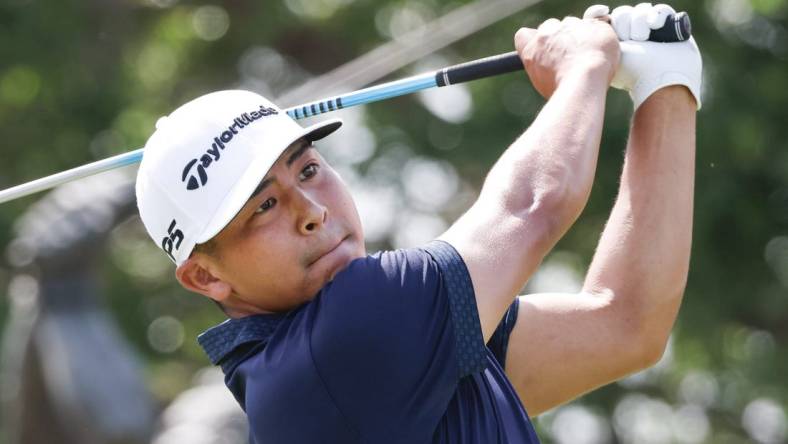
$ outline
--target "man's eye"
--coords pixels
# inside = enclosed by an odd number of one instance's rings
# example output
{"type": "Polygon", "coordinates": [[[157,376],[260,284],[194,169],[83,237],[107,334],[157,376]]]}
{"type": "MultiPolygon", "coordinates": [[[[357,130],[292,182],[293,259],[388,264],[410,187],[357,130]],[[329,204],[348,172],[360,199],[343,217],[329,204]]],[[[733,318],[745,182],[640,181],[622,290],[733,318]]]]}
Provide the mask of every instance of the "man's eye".
{"type": "Polygon", "coordinates": [[[308,165],[301,171],[300,175],[300,179],[303,180],[307,179],[315,175],[320,167],[316,164],[312,163],[308,165]]]}
{"type": "Polygon", "coordinates": [[[260,214],[268,210],[273,207],[276,203],[276,199],[274,198],[269,198],[260,205],[255,211],[256,214],[260,214]]]}

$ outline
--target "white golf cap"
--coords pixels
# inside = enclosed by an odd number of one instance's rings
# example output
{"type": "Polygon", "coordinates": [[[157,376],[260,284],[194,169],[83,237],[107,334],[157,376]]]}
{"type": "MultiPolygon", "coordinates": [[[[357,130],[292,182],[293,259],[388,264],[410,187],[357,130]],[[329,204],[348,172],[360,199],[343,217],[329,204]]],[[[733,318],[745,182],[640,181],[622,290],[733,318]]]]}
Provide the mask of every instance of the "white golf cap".
{"type": "Polygon", "coordinates": [[[142,221],[152,239],[178,266],[188,259],[195,245],[208,241],[217,234],[235,217],[272,166],[288,146],[302,138],[312,141],[323,138],[341,126],[341,119],[332,119],[304,128],[269,100],[253,92],[237,90],[230,90],[207,94],[185,104],[157,122],[155,131],[146,144],[136,183],[137,203],[142,221]]]}

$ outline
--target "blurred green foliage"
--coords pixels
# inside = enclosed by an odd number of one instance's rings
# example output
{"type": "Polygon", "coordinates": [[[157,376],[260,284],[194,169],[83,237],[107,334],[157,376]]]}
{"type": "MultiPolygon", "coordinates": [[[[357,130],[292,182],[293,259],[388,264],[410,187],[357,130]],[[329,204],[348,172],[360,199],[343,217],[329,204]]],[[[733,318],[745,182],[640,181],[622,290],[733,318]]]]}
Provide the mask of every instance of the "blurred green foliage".
{"type": "MultiPolygon", "coordinates": [[[[768,439],[747,428],[749,414],[769,415],[769,406],[788,404],[788,151],[788,0],[708,0],[674,2],[675,9],[689,11],[704,61],[704,107],[698,118],[698,151],[694,239],[688,288],[667,358],[656,369],[591,393],[575,403],[606,425],[610,442],[633,442],[617,423],[626,420],[625,410],[650,412],[661,421],[695,417],[688,427],[711,426],[706,435],[671,434],[670,441],[729,443],[768,439]],[[666,404],[674,416],[665,416],[666,404]]],[[[295,74],[267,85],[297,86],[306,72],[317,76],[387,41],[393,29],[440,16],[467,1],[288,0],[273,2],[238,1],[215,3],[168,0],[55,1],[7,0],[0,2],[0,182],[2,188],[142,146],[158,118],[189,99],[212,90],[248,85],[240,62],[255,47],[283,56],[295,74]],[[411,18],[392,24],[392,16],[411,18]]],[[[223,319],[212,304],[177,287],[171,264],[154,250],[137,223],[120,225],[109,243],[103,270],[107,301],[128,338],[146,361],[151,389],[163,404],[190,385],[189,375],[208,363],[193,339],[199,332],[223,319]],[[185,341],[172,347],[153,347],[150,337],[152,322],[167,315],[181,321],[185,341]]],[[[438,119],[413,95],[366,107],[363,122],[377,139],[374,156],[352,167],[361,176],[375,174],[374,161],[405,145],[409,155],[446,160],[455,168],[463,184],[477,189],[494,160],[534,117],[543,103],[523,75],[513,74],[470,84],[472,115],[460,124],[438,119]]],[[[573,266],[580,275],[589,262],[616,191],[632,106],[625,94],[611,90],[596,184],[586,211],[555,250],[575,253],[573,266]]],[[[581,14],[588,1],[541,2],[440,51],[444,59],[457,62],[511,50],[512,33],[521,25],[535,26],[547,17],[581,14]]],[[[4,204],[0,210],[0,247],[13,239],[13,222],[39,195],[4,204]]],[[[537,422],[545,442],[560,441],[561,411],[546,415],[537,422]]],[[[0,288],[6,288],[13,271],[5,258],[0,261],[0,288]]],[[[448,223],[462,209],[448,206],[437,215],[448,223]]],[[[390,237],[369,245],[372,249],[392,246],[390,237]]],[[[776,439],[786,439],[784,409],[781,432],[776,439]]],[[[0,297],[0,308],[7,312],[7,300],[0,297]]],[[[411,74],[406,68],[391,77],[411,74]]]]}

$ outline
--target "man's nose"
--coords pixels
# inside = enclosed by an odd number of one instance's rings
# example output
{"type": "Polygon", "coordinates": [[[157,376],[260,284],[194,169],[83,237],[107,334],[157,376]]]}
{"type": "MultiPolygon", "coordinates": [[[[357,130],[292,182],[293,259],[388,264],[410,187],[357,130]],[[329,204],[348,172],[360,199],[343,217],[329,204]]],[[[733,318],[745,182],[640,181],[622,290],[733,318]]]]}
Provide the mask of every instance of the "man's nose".
{"type": "Polygon", "coordinates": [[[297,228],[301,234],[308,235],[314,233],[325,223],[328,213],[327,208],[319,203],[313,196],[302,190],[295,190],[294,197],[297,208],[297,228]]]}

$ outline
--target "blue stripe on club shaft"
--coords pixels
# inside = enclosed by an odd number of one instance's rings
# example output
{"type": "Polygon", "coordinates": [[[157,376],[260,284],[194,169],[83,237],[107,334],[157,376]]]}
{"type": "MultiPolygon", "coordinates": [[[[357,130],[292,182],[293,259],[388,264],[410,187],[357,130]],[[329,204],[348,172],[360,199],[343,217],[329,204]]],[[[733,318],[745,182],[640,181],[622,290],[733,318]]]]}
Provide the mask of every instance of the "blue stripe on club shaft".
{"type": "Polygon", "coordinates": [[[426,74],[419,75],[396,81],[374,86],[336,97],[320,100],[296,107],[289,108],[285,110],[290,117],[298,120],[305,117],[309,117],[342,108],[365,104],[390,98],[408,94],[437,86],[434,71],[426,74]],[[325,102],[336,106],[322,106],[325,102]],[[301,109],[303,113],[295,113],[296,109],[301,109]],[[307,114],[306,110],[313,111],[307,114]]]}

